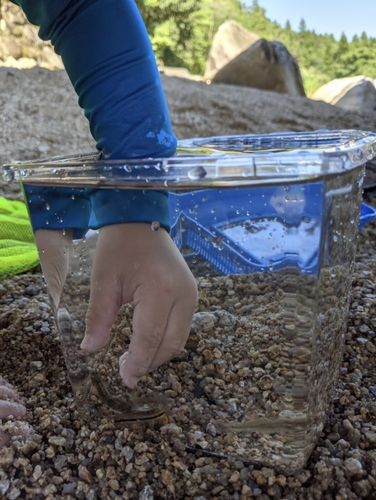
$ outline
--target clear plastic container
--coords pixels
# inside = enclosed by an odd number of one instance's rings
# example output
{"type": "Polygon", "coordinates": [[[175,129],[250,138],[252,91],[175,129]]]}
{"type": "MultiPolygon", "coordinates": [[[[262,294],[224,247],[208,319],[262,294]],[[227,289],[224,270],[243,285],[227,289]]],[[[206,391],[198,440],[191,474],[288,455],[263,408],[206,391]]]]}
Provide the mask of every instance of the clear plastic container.
{"type": "MultiPolygon", "coordinates": [[[[107,346],[97,355],[84,355],[79,348],[85,327],[85,318],[91,286],[90,277],[98,232],[88,228],[83,238],[73,240],[71,251],[61,250],[67,265],[67,276],[61,295],[52,294],[57,324],[77,407],[84,419],[110,418],[119,426],[175,423],[186,448],[204,449],[220,456],[236,455],[240,459],[291,473],[303,467],[322,429],[329,411],[341,361],[362,194],[364,163],[376,155],[376,135],[358,131],[318,131],[314,132],[219,137],[181,141],[177,155],[169,159],[101,161],[98,154],[64,157],[5,166],[5,178],[20,180],[29,193],[35,187],[57,187],[61,193],[77,190],[169,190],[171,235],[198,281],[199,301],[183,356],[166,364],[142,379],[134,390],[129,391],[122,385],[118,372],[118,358],[127,347],[132,330],[132,303],[122,307],[107,346]]],[[[28,200],[30,213],[42,206],[49,218],[51,208],[40,203],[35,206],[28,200]]],[[[53,213],[61,223],[61,235],[66,234],[64,213],[53,213]]]]}

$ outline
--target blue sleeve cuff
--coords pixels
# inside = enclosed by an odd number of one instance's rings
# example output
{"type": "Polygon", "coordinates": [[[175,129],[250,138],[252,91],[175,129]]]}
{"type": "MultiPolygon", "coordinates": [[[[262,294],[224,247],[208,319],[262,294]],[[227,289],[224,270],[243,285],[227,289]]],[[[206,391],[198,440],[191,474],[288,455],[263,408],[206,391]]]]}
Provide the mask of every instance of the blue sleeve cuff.
{"type": "Polygon", "coordinates": [[[90,229],[98,229],[106,225],[138,222],[150,224],[155,221],[168,231],[170,230],[170,223],[168,197],[166,191],[151,191],[129,190],[64,188],[41,187],[24,185],[24,192],[28,207],[33,230],[43,229],[58,230],[69,229],[73,230],[73,239],[79,239],[90,229]]]}
{"type": "Polygon", "coordinates": [[[92,209],[90,221],[90,227],[96,229],[106,225],[124,223],[133,223],[138,222],[151,223],[156,221],[169,232],[170,230],[170,221],[168,196],[166,191],[120,190],[115,190],[102,189],[93,191],[91,197],[92,209]]]}

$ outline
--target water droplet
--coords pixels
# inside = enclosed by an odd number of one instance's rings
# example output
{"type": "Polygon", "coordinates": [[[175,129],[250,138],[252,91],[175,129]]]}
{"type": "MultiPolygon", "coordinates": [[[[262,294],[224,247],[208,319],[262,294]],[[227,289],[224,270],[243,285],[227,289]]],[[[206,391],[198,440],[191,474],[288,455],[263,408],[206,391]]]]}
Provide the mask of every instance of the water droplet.
{"type": "Polygon", "coordinates": [[[158,231],[160,227],[160,223],[157,221],[153,221],[151,224],[151,229],[154,231],[158,231]]]}
{"type": "Polygon", "coordinates": [[[74,200],[75,199],[75,195],[73,194],[72,193],[71,199],[74,200]]]}
{"type": "Polygon", "coordinates": [[[46,206],[46,210],[50,210],[50,206],[47,202],[46,206]]]}
{"type": "Polygon", "coordinates": [[[338,239],[338,235],[333,235],[333,241],[336,242],[337,242],[339,238],[338,239]]]}
{"type": "Polygon", "coordinates": [[[66,231],[67,230],[63,229],[62,233],[65,237],[66,232],[66,231]]]}
{"type": "Polygon", "coordinates": [[[211,208],[211,212],[213,215],[216,211],[216,210],[214,207],[212,210],[211,208]]]}
{"type": "Polygon", "coordinates": [[[49,225],[49,221],[47,219],[45,223],[47,225],[49,225]]]}
{"type": "Polygon", "coordinates": [[[52,168],[51,171],[52,174],[56,174],[57,171],[56,168],[52,168]]]}
{"type": "Polygon", "coordinates": [[[193,180],[198,180],[205,177],[207,173],[205,169],[204,168],[200,166],[190,170],[188,173],[188,177],[193,180]]]}

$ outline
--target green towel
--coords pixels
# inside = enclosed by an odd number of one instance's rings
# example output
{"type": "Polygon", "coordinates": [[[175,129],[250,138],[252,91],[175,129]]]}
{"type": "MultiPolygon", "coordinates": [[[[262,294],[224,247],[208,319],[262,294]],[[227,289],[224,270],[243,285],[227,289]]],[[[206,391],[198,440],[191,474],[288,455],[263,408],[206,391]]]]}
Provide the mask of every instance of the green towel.
{"type": "Polygon", "coordinates": [[[39,264],[39,259],[33,233],[26,206],[23,202],[17,201],[13,201],[0,197],[0,279],[8,277],[25,272],[35,267],[39,264]]]}

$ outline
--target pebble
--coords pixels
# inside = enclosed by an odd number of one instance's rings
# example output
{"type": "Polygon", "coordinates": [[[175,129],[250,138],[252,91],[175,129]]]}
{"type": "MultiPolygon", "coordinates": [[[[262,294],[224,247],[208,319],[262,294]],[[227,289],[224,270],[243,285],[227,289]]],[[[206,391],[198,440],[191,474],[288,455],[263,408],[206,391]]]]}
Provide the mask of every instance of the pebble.
{"type": "Polygon", "coordinates": [[[372,431],[369,431],[365,433],[365,436],[367,440],[372,446],[376,446],[376,432],[372,431]]]}
{"type": "Polygon", "coordinates": [[[362,465],[361,464],[357,459],[353,458],[350,458],[346,459],[344,464],[346,469],[350,474],[351,475],[362,475],[363,471],[362,465]]]}

